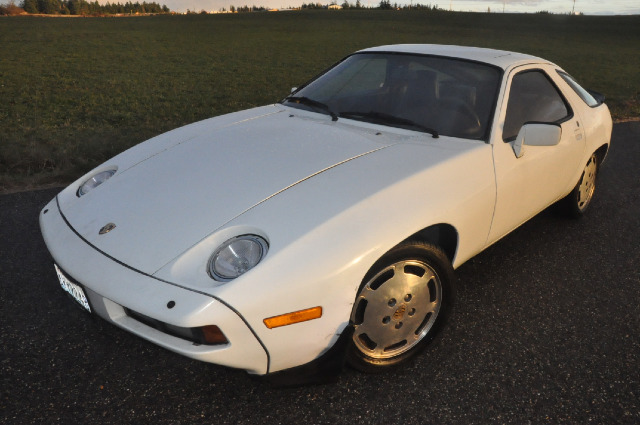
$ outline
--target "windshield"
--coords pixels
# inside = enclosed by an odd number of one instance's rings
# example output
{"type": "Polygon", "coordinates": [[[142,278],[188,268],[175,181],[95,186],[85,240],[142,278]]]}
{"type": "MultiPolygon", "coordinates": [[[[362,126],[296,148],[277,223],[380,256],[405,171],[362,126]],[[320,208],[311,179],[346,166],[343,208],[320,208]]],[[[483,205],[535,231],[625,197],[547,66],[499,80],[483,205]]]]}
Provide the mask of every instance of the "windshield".
{"type": "Polygon", "coordinates": [[[292,107],[310,110],[331,115],[333,119],[344,118],[370,122],[431,133],[435,137],[442,135],[475,139],[485,139],[488,132],[488,125],[494,109],[501,73],[499,69],[489,65],[457,59],[409,54],[383,53],[358,53],[347,58],[281,102],[292,107]]]}

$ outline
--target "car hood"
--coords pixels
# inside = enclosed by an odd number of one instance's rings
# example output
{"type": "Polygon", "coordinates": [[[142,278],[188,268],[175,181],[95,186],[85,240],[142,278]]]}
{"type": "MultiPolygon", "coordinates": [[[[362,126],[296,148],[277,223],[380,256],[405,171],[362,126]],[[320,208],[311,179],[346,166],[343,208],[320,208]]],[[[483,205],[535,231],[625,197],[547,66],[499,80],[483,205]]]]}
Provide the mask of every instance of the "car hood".
{"type": "Polygon", "coordinates": [[[117,173],[102,185],[79,198],[76,194],[77,188],[91,173],[78,180],[58,196],[59,205],[70,226],[89,243],[106,254],[131,267],[152,274],[174,258],[244,212],[298,183],[333,167],[390,145],[392,141],[374,130],[331,122],[328,117],[302,113],[290,114],[290,109],[275,105],[212,119],[181,128],[132,148],[96,169],[112,166],[118,167],[117,173]],[[99,234],[100,228],[111,222],[117,227],[105,234],[99,234]]]}

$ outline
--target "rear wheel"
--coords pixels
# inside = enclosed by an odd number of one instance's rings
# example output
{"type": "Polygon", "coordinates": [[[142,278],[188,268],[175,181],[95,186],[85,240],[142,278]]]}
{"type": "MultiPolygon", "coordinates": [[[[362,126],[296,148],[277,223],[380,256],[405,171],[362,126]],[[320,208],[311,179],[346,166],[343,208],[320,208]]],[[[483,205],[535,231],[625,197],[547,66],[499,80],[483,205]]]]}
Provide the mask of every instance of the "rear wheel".
{"type": "Polygon", "coordinates": [[[586,164],[580,179],[575,187],[570,194],[559,202],[559,206],[562,213],[571,217],[581,217],[587,209],[593,197],[596,186],[596,180],[598,169],[598,157],[594,152],[586,164]]]}
{"type": "Polygon", "coordinates": [[[350,365],[365,372],[379,372],[406,361],[425,348],[445,322],[454,300],[453,271],[450,262],[442,251],[434,245],[416,242],[401,244],[383,256],[372,268],[364,278],[352,310],[351,321],[354,331],[347,358],[350,365]]]}

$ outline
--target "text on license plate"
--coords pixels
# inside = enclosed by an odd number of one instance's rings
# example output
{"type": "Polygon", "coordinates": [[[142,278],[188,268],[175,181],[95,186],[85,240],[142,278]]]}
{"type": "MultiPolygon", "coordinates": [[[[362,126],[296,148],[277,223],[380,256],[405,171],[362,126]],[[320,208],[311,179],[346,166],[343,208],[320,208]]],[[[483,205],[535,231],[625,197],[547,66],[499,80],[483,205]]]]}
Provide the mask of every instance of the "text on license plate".
{"type": "Polygon", "coordinates": [[[63,290],[70,294],[77,302],[89,312],[92,312],[87,298],[82,287],[70,281],[61,271],[58,266],[54,264],[55,270],[59,280],[61,286],[63,290]]]}

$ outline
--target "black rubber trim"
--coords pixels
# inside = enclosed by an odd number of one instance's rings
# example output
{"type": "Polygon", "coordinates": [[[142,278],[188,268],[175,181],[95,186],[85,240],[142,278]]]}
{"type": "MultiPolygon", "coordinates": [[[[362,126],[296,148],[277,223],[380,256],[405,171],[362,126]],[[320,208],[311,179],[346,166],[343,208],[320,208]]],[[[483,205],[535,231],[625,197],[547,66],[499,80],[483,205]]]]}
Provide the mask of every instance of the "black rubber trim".
{"type": "Polygon", "coordinates": [[[270,367],[270,355],[266,347],[257,334],[245,318],[233,307],[221,299],[213,295],[197,290],[183,286],[179,284],[162,279],[144,272],[132,267],[113,257],[95,246],[82,236],[70,223],[60,208],[58,196],[56,196],[56,202],[59,213],[67,225],[81,240],[106,257],[124,267],[142,275],[159,281],[176,287],[210,297],[221,303],[235,313],[245,324],[257,340],[263,349],[267,357],[267,369],[266,373],[269,373],[270,367]]]}

